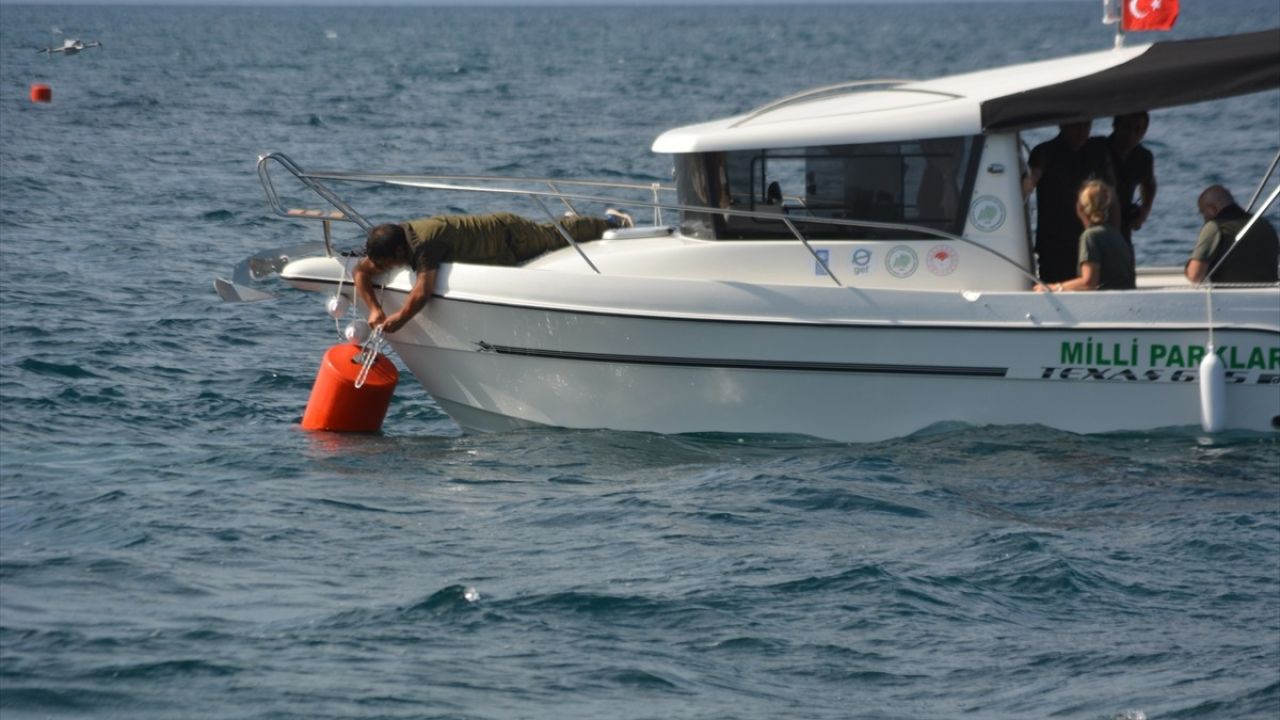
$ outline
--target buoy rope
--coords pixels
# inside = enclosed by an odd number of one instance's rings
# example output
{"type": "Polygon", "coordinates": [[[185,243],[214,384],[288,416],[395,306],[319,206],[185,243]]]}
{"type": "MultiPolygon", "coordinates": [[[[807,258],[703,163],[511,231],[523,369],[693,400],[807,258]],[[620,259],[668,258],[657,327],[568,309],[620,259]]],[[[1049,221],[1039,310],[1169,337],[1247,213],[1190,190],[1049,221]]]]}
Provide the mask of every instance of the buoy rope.
{"type": "Polygon", "coordinates": [[[368,339],[362,347],[363,356],[361,369],[353,385],[357,389],[361,388],[365,383],[370,370],[377,360],[378,354],[384,341],[383,336],[383,328],[380,326],[373,329],[368,339]]]}
{"type": "MultiPolygon", "coordinates": [[[[341,303],[343,295],[342,295],[344,284],[347,274],[344,267],[343,271],[340,275],[337,289],[335,297],[338,298],[338,302],[341,303]]],[[[335,331],[337,336],[340,340],[344,339],[344,334],[341,325],[342,316],[335,314],[333,318],[335,323],[335,331]]],[[[353,313],[358,312],[358,303],[353,302],[351,308],[353,313]]]]}
{"type": "Polygon", "coordinates": [[[1210,352],[1213,352],[1215,346],[1212,295],[1212,284],[1206,284],[1205,288],[1206,292],[1208,335],[1210,352]]]}

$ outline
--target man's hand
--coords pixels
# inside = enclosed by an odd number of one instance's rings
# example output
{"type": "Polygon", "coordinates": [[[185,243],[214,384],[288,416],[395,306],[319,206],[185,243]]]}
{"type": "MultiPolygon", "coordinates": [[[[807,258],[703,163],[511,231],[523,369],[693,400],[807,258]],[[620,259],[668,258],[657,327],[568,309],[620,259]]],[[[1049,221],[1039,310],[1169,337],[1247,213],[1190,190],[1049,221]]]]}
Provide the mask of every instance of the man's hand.
{"type": "Polygon", "coordinates": [[[404,326],[411,317],[404,317],[402,312],[397,312],[390,316],[386,317],[382,325],[384,333],[394,333],[404,326]]]}
{"type": "Polygon", "coordinates": [[[1210,265],[1207,261],[1193,260],[1188,261],[1184,269],[1184,274],[1191,283],[1200,283],[1204,281],[1210,269],[1210,265]]]}
{"type": "Polygon", "coordinates": [[[399,310],[384,319],[382,326],[385,333],[392,333],[402,328],[422,310],[427,304],[433,291],[437,274],[437,269],[426,269],[417,273],[414,284],[403,305],[399,310]]]}
{"type": "Polygon", "coordinates": [[[1142,206],[1139,210],[1137,216],[1132,221],[1130,225],[1133,230],[1141,229],[1149,216],[1151,208],[1150,206],[1142,206]]]}
{"type": "Polygon", "coordinates": [[[371,329],[380,326],[385,322],[387,318],[381,307],[372,307],[368,316],[368,323],[371,329]]]}

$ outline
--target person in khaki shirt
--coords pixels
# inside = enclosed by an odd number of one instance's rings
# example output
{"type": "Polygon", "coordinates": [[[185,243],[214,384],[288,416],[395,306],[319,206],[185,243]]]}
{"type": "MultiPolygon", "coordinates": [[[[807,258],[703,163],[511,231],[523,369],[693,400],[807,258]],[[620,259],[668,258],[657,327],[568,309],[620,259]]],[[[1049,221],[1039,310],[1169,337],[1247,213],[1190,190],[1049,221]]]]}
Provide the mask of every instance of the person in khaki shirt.
{"type": "Polygon", "coordinates": [[[1194,283],[1203,282],[1214,267],[1218,268],[1209,280],[1215,283],[1269,283],[1278,281],[1277,263],[1280,258],[1280,241],[1275,230],[1265,219],[1260,216],[1245,236],[1238,235],[1248,222],[1250,215],[1237,205],[1230,192],[1222,185],[1213,185],[1203,191],[1197,201],[1198,209],[1205,222],[1184,272],[1187,278],[1194,283]]]}
{"type": "MultiPolygon", "coordinates": [[[[425,307],[431,296],[439,266],[447,262],[513,266],[549,251],[566,246],[568,242],[554,223],[538,224],[512,213],[495,213],[487,215],[438,215],[404,222],[378,225],[369,231],[364,253],[354,272],[355,289],[369,309],[368,322],[371,328],[381,327],[388,333],[397,331],[425,307]],[[401,309],[390,316],[386,315],[373,289],[373,278],[395,267],[407,265],[416,273],[414,286],[401,309]]],[[[599,239],[606,230],[635,225],[630,216],[621,211],[609,209],[604,218],[573,216],[563,218],[558,225],[578,243],[599,239]]]]}

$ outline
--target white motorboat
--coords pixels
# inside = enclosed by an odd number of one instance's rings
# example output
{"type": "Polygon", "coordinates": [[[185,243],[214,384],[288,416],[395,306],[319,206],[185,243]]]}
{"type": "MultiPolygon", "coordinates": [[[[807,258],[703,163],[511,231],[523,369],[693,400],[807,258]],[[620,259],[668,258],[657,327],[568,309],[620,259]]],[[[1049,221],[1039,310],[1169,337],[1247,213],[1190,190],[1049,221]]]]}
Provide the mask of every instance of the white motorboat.
{"type": "Polygon", "coordinates": [[[67,38],[61,46],[46,47],[36,52],[51,55],[60,53],[66,56],[71,56],[77,54],[86,49],[97,48],[103,47],[102,43],[97,41],[90,41],[86,42],[78,39],[67,38]]]}
{"type": "MultiPolygon", "coordinates": [[[[568,246],[518,267],[445,264],[427,309],[387,339],[397,355],[447,413],[466,430],[493,431],[536,425],[677,433],[782,433],[851,441],[873,441],[912,433],[937,423],[1036,424],[1081,433],[1194,427],[1280,432],[1280,286],[1191,285],[1177,268],[1140,268],[1137,290],[1066,293],[1036,293],[1033,259],[1019,130],[1273,89],[1280,86],[1279,29],[1254,34],[1127,47],[920,82],[894,81],[821,87],[734,117],[672,130],[656,139],[652,150],[674,156],[675,187],[553,180],[306,172],[281,154],[260,157],[259,174],[276,213],[324,223],[324,252],[305,258],[305,246],[254,256],[216,285],[227,300],[267,297],[250,285],[273,272],[295,288],[350,297],[355,255],[335,252],[329,235],[332,222],[370,224],[330,187],[343,181],[433,190],[505,193],[572,208],[595,203],[653,208],[653,225],[609,232],[602,240],[568,246]],[[280,166],[331,204],[333,210],[287,210],[277,195],[268,169],[280,166]],[[925,198],[929,175],[955,172],[949,198],[925,198]]],[[[412,272],[403,268],[382,278],[382,302],[391,312],[412,288],[412,272]]],[[[1263,197],[1270,172],[1254,195],[1257,215],[1275,201],[1280,188],[1263,197]]]]}

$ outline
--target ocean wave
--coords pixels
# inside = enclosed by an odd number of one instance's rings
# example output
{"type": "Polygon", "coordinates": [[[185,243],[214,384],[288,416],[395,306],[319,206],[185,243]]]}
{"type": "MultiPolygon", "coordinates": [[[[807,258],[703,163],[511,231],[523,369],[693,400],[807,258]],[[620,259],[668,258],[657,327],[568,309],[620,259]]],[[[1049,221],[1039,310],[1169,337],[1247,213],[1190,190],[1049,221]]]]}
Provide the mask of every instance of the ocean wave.
{"type": "Polygon", "coordinates": [[[773,584],[768,588],[776,592],[788,594],[807,594],[838,592],[852,592],[871,587],[879,587],[896,581],[895,576],[879,564],[871,564],[857,567],[826,576],[814,576],[773,584]]]}
{"type": "Polygon", "coordinates": [[[209,222],[226,222],[235,219],[236,214],[230,210],[220,209],[218,210],[208,211],[200,216],[201,220],[209,222]]]}
{"type": "Polygon", "coordinates": [[[40,375],[57,378],[78,379],[103,379],[102,375],[98,374],[79,364],[50,362],[38,360],[33,358],[28,358],[18,362],[18,368],[40,375]]]}
{"type": "Polygon", "coordinates": [[[480,598],[479,593],[472,587],[460,585],[452,585],[441,589],[420,601],[404,609],[403,614],[410,615],[424,612],[433,614],[448,613],[471,610],[480,598]]]}
{"type": "Polygon", "coordinates": [[[585,674],[582,679],[608,687],[628,688],[646,691],[672,692],[681,691],[692,694],[691,690],[687,689],[684,682],[667,674],[635,667],[610,667],[594,670],[585,674]]]}
{"type": "Polygon", "coordinates": [[[101,666],[83,674],[83,679],[108,679],[114,681],[147,680],[165,680],[177,678],[210,677],[226,677],[248,672],[248,668],[196,658],[173,659],[101,666]]]}
{"type": "Polygon", "coordinates": [[[326,498],[318,498],[314,502],[326,506],[344,510],[351,510],[361,512],[383,513],[399,515],[416,515],[433,513],[431,509],[397,509],[377,507],[356,502],[335,500],[326,498]]]}
{"type": "Polygon", "coordinates": [[[883,513],[907,518],[922,519],[931,517],[929,512],[912,506],[883,499],[842,490],[801,488],[796,490],[790,497],[776,498],[772,502],[781,506],[811,511],[836,511],[848,513],[883,513]]]}
{"type": "Polygon", "coordinates": [[[98,104],[98,109],[103,110],[152,110],[162,105],[162,99],[146,95],[121,96],[117,95],[103,95],[99,96],[110,101],[98,104]]]}
{"type": "Polygon", "coordinates": [[[747,636],[738,636],[716,641],[710,647],[715,650],[721,650],[729,652],[740,652],[751,655],[763,656],[778,655],[786,652],[793,647],[781,639],[747,636]]]}
{"type": "Polygon", "coordinates": [[[135,699],[135,695],[129,692],[104,690],[99,687],[76,686],[53,688],[42,678],[25,679],[8,677],[5,682],[5,689],[0,702],[0,708],[5,708],[12,712],[80,712],[95,713],[106,707],[129,707],[135,699]]]}

